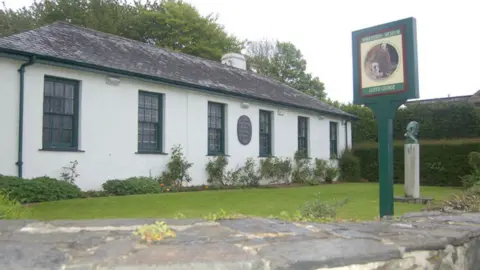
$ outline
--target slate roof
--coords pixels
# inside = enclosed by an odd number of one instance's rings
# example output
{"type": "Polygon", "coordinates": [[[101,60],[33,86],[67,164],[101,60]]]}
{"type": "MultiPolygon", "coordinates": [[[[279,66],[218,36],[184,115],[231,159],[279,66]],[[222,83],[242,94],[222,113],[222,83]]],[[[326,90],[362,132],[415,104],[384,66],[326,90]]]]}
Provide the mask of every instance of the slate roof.
{"type": "Polygon", "coordinates": [[[0,38],[0,51],[11,50],[15,53],[19,53],[36,55],[39,59],[47,58],[53,61],[71,61],[101,68],[113,69],[119,72],[126,72],[137,75],[160,79],[209,90],[216,89],[226,94],[239,95],[320,112],[356,118],[355,117],[337,108],[320,101],[275,80],[247,71],[227,66],[221,63],[164,49],[144,43],[62,22],[58,22],[36,29],[6,37],[0,38]]]}

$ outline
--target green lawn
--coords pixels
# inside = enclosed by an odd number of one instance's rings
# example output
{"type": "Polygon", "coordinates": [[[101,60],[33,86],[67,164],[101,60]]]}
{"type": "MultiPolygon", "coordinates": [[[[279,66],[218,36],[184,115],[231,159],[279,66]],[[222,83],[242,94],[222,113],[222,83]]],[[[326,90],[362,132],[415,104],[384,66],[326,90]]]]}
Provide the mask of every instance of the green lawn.
{"type": "MultiPolygon", "coordinates": [[[[187,217],[201,217],[209,213],[217,212],[222,208],[226,211],[248,215],[261,216],[279,215],[283,211],[294,212],[301,203],[312,198],[315,193],[319,192],[326,201],[339,200],[349,197],[349,203],[339,210],[339,218],[373,220],[378,214],[378,184],[370,183],[356,183],[354,184],[340,184],[290,188],[256,189],[171,193],[114,197],[79,199],[44,203],[32,205],[28,218],[44,220],[61,219],[125,218],[173,218],[177,213],[181,213],[187,217]]],[[[437,200],[446,199],[453,193],[457,193],[461,191],[455,188],[433,187],[422,187],[421,196],[433,197],[437,200]]],[[[422,205],[395,203],[395,214],[399,215],[407,212],[418,211],[422,209],[422,205]]],[[[403,185],[395,185],[395,195],[403,195],[403,185]]]]}

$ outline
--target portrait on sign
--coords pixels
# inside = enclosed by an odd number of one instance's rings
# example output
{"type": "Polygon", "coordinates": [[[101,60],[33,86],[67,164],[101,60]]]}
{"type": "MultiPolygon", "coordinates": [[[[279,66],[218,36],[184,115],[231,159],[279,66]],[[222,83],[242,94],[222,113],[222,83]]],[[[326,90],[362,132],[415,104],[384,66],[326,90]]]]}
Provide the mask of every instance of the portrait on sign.
{"type": "Polygon", "coordinates": [[[369,78],[375,81],[379,81],[387,79],[393,75],[397,69],[398,65],[398,53],[396,48],[392,45],[388,43],[384,42],[373,46],[367,53],[364,63],[365,67],[365,72],[369,78]]]}
{"type": "Polygon", "coordinates": [[[403,39],[401,29],[397,29],[373,34],[367,36],[361,37],[359,41],[361,81],[361,95],[364,96],[393,93],[400,92],[405,90],[405,75],[403,59],[403,39]]]}

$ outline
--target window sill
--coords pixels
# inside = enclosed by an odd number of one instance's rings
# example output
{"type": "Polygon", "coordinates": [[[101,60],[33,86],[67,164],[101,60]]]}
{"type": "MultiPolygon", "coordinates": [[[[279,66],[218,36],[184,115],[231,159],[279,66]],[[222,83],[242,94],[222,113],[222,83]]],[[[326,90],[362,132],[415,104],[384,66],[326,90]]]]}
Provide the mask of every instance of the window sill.
{"type": "Polygon", "coordinates": [[[39,151],[43,151],[60,152],[80,152],[82,153],[86,151],[77,149],[61,148],[42,148],[40,149],[39,150],[39,151]]]}
{"type": "Polygon", "coordinates": [[[262,158],[273,158],[276,156],[270,155],[260,155],[257,157],[262,158]]]}
{"type": "Polygon", "coordinates": [[[139,152],[135,152],[135,154],[139,154],[143,155],[144,154],[159,155],[168,155],[168,153],[165,153],[161,151],[137,151],[139,152]]]}
{"type": "Polygon", "coordinates": [[[219,156],[230,157],[230,155],[223,154],[219,153],[218,154],[210,153],[205,156],[208,156],[214,157],[219,156]]]}

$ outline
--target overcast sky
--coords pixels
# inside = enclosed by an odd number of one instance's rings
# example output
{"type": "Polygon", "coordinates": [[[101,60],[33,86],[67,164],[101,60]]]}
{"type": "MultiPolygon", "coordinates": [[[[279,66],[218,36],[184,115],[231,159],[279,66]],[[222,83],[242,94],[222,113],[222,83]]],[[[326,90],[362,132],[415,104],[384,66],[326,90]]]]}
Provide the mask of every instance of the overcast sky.
{"type": "MultiPolygon", "coordinates": [[[[351,31],[408,17],[417,18],[420,90],[420,99],[472,94],[480,89],[480,36],[479,32],[480,20],[478,13],[479,3],[475,4],[476,0],[436,1],[405,0],[392,2],[384,0],[333,0],[329,1],[311,0],[284,1],[280,0],[186,0],[195,6],[203,14],[215,13],[219,15],[219,23],[225,26],[226,30],[242,39],[255,40],[265,38],[292,42],[301,50],[307,60],[308,70],[325,83],[327,93],[330,98],[344,102],[352,101],[351,31]]],[[[5,0],[7,7],[16,8],[31,4],[33,0],[5,0]]]]}

